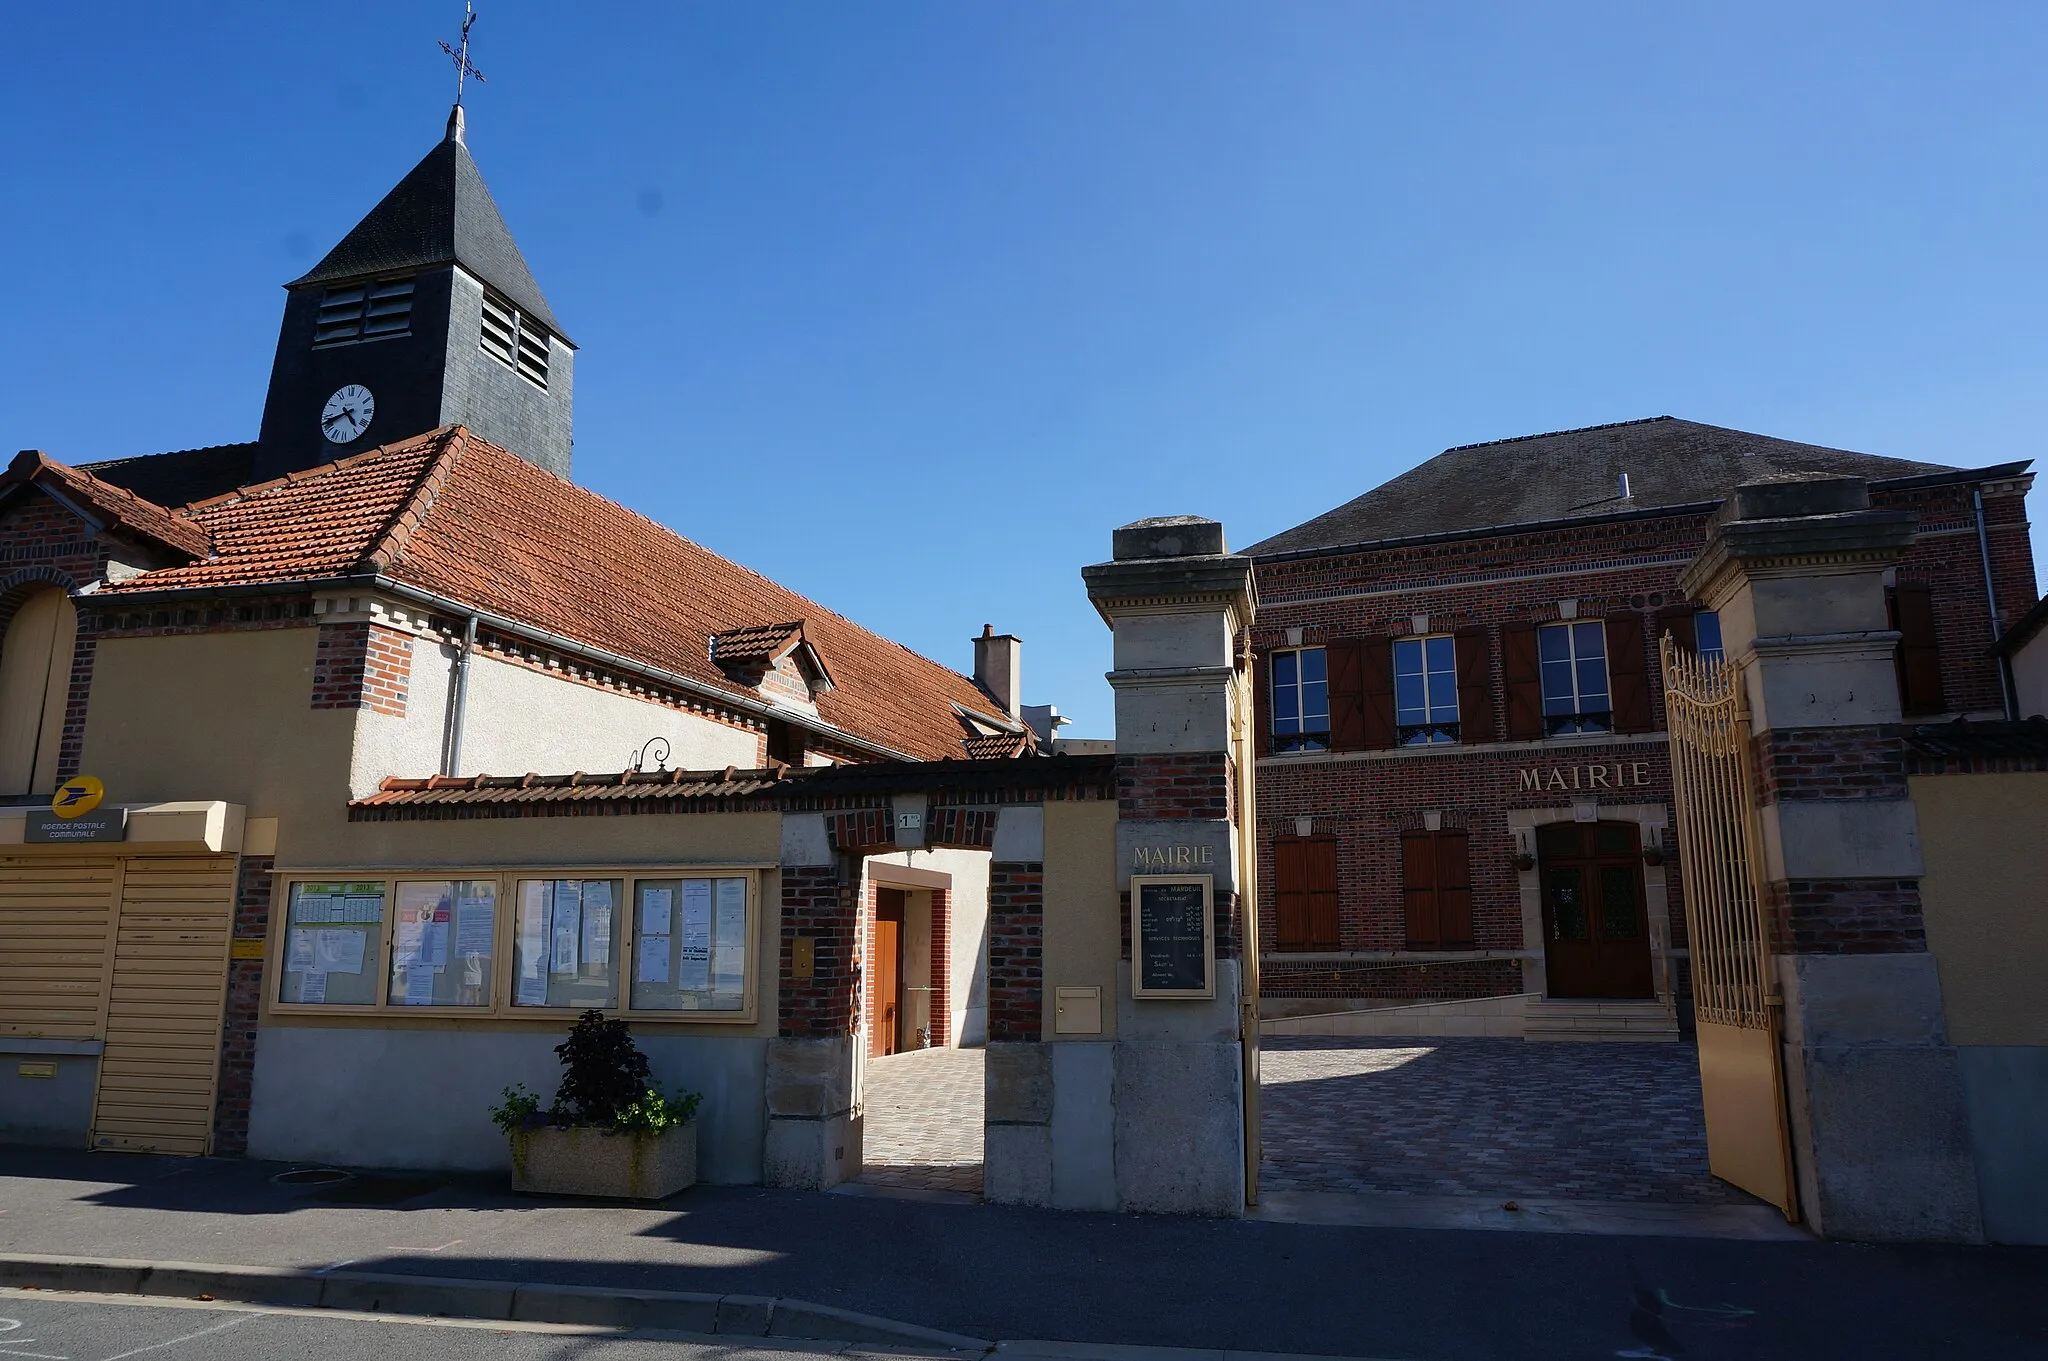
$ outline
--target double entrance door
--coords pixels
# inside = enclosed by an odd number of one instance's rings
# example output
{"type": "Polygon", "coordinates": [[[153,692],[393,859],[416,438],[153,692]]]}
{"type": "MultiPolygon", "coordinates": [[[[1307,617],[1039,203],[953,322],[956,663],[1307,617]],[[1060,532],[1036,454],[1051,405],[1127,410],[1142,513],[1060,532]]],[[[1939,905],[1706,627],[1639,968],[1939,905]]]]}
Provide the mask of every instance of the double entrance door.
{"type": "Polygon", "coordinates": [[[1638,826],[1633,823],[1549,823],[1537,831],[1548,996],[1555,998],[1647,999],[1655,996],[1638,826]]]}

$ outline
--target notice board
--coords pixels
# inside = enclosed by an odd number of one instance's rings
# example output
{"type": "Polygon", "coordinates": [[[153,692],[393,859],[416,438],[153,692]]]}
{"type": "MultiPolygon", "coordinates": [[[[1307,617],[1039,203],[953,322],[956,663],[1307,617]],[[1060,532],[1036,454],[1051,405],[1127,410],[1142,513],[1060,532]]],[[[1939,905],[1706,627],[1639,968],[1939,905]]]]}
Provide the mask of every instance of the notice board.
{"type": "Polygon", "coordinates": [[[1133,997],[1141,999],[1205,999],[1214,997],[1213,877],[1209,875],[1132,875],[1131,883],[1133,997]]]}

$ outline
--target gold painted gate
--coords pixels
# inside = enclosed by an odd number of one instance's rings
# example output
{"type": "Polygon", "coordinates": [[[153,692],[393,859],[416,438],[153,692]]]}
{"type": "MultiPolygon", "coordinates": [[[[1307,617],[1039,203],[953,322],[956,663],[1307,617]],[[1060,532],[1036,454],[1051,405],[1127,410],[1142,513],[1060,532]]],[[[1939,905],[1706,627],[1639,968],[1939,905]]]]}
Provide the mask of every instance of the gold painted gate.
{"type": "Polygon", "coordinates": [[[1762,898],[1761,845],[1749,755],[1749,725],[1740,671],[1730,663],[1705,661],[1666,637],[1661,644],[1677,824],[1710,1167],[1713,1174],[1777,1206],[1795,1223],[1799,1216],[1792,1167],[1780,1044],[1781,999],[1774,976],[1762,898]]]}

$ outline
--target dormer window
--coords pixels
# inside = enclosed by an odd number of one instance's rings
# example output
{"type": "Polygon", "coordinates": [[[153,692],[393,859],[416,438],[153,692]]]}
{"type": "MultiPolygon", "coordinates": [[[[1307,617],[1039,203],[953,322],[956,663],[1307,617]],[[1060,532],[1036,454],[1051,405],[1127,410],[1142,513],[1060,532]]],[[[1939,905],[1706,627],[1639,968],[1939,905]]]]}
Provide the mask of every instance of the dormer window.
{"type": "Polygon", "coordinates": [[[329,287],[324,293],[316,319],[315,347],[322,347],[408,334],[415,280],[407,278],[329,287]]]}
{"type": "Polygon", "coordinates": [[[710,636],[709,645],[711,659],[732,681],[757,691],[771,702],[814,707],[816,696],[833,688],[832,680],[815,648],[805,638],[801,621],[790,623],[739,628],[710,636]]]}
{"type": "Polygon", "coordinates": [[[486,288],[483,296],[480,347],[484,352],[516,371],[519,375],[543,389],[547,388],[551,337],[545,329],[502,296],[486,288]]]}

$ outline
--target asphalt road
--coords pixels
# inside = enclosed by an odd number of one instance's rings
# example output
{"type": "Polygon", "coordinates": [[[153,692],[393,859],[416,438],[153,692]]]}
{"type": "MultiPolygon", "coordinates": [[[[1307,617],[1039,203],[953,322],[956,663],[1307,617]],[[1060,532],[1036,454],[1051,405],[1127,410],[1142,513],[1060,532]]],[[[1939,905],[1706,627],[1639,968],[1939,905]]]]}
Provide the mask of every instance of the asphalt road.
{"type": "Polygon", "coordinates": [[[70,1296],[0,1289],[0,1361],[120,1361],[145,1355],[155,1361],[358,1361],[369,1356],[384,1361],[675,1361],[809,1361],[826,1356],[867,1359],[873,1354],[824,1344],[793,1343],[767,1348],[722,1341],[684,1341],[579,1328],[413,1319],[227,1306],[142,1304],[104,1296],[70,1296]]]}
{"type": "Polygon", "coordinates": [[[2048,1249],[1917,1247],[1327,1226],[1044,1211],[702,1185],[657,1208],[538,1203],[483,1184],[432,1180],[382,1193],[366,1182],[326,1200],[270,1182],[276,1164],[11,1150],[0,1183],[0,1251],[322,1268],[345,1260],[357,1271],[785,1296],[972,1336],[1461,1361],[1566,1361],[1618,1357],[1722,1361],[1946,1361],[1959,1357],[2048,1356],[2048,1249]]]}

